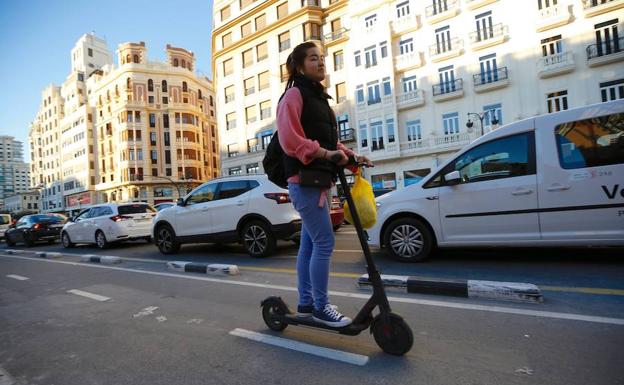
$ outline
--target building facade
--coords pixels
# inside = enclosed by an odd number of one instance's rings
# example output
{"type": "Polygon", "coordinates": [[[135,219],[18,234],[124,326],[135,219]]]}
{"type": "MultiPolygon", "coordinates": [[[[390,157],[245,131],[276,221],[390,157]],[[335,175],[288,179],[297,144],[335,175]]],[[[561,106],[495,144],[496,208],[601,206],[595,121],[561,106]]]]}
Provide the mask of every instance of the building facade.
{"type": "Polygon", "coordinates": [[[28,191],[29,183],[29,167],[27,163],[24,163],[23,156],[23,146],[22,142],[18,141],[13,137],[4,135],[0,137],[0,209],[5,209],[6,204],[5,199],[12,195],[23,192],[28,191]]]}
{"type": "Polygon", "coordinates": [[[510,0],[399,0],[279,1],[223,0],[215,3],[213,42],[213,69],[218,105],[222,113],[218,121],[222,136],[223,173],[255,171],[274,126],[274,116],[267,114],[258,117],[257,110],[274,111],[283,89],[284,63],[289,52],[296,44],[308,40],[317,41],[325,53],[328,93],[333,96],[342,140],[355,139],[355,150],[371,158],[377,167],[365,171],[375,189],[400,188],[416,182],[450,155],[481,135],[512,121],[551,112],[624,97],[624,41],[622,35],[624,0],[534,0],[521,2],[510,0]],[[261,78],[270,80],[260,85],[261,78]]]}
{"type": "Polygon", "coordinates": [[[16,213],[26,211],[33,213],[38,213],[40,208],[39,205],[39,191],[29,191],[27,192],[22,192],[9,196],[5,200],[5,209],[11,213],[16,213]]]}
{"type": "Polygon", "coordinates": [[[152,62],[147,60],[147,49],[144,43],[121,43],[117,52],[119,65],[115,67],[104,40],[90,34],[81,37],[71,52],[71,72],[61,87],[49,86],[43,91],[41,108],[31,125],[30,136],[32,160],[31,186],[41,190],[41,207],[43,212],[64,212],[72,214],[93,204],[106,202],[143,201],[154,203],[176,199],[188,189],[219,174],[218,134],[216,129],[214,96],[210,80],[194,74],[195,59],[193,53],[184,49],[167,46],[167,62],[152,62]]]}

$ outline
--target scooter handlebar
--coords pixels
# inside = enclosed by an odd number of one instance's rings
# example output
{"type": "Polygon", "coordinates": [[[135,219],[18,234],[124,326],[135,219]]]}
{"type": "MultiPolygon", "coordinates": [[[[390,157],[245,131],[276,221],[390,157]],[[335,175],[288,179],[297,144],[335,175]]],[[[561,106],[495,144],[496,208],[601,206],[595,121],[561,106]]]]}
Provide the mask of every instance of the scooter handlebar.
{"type": "MultiPolygon", "coordinates": [[[[354,156],[349,156],[347,165],[353,165],[359,168],[360,167],[374,167],[374,165],[369,165],[368,163],[362,162],[358,162],[354,156]]],[[[335,163],[339,162],[343,159],[341,155],[337,153],[333,155],[332,155],[329,160],[335,163]]]]}

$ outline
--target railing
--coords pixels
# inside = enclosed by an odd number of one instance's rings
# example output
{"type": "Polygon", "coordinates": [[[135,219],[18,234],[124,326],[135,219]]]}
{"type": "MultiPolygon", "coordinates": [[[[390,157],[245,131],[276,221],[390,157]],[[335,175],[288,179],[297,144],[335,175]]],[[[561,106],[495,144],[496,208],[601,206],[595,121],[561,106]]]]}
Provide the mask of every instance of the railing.
{"type": "Polygon", "coordinates": [[[462,40],[458,38],[453,38],[449,40],[443,40],[437,43],[430,46],[429,51],[431,56],[438,55],[448,52],[452,51],[454,49],[458,49],[462,48],[463,44],[462,40]]]}
{"type": "Polygon", "coordinates": [[[550,18],[559,16],[563,14],[567,11],[565,6],[562,4],[558,4],[554,5],[551,5],[547,7],[542,8],[539,12],[539,17],[542,19],[548,19],[550,18]]]}
{"type": "Polygon", "coordinates": [[[433,95],[436,96],[453,92],[463,90],[463,80],[460,78],[452,81],[443,82],[435,85],[433,85],[433,95]]]}
{"type": "Polygon", "coordinates": [[[225,98],[225,103],[227,103],[231,102],[235,100],[235,95],[233,94],[229,95],[226,95],[225,98]]]}
{"type": "Polygon", "coordinates": [[[508,79],[508,74],[507,67],[502,67],[492,71],[486,71],[473,75],[473,80],[475,86],[492,83],[499,81],[508,79]]]}
{"type": "Polygon", "coordinates": [[[452,10],[458,8],[458,0],[449,0],[451,1],[443,0],[436,0],[432,5],[425,8],[426,14],[427,17],[431,17],[447,11],[452,10]]]}
{"type": "Polygon", "coordinates": [[[500,23],[493,26],[480,29],[476,31],[471,32],[469,35],[471,43],[476,43],[502,36],[506,33],[507,27],[501,23],[500,23]]]}
{"type": "Polygon", "coordinates": [[[583,7],[585,10],[590,9],[613,1],[615,0],[583,0],[583,7]]]}
{"type": "Polygon", "coordinates": [[[469,142],[470,138],[468,133],[456,133],[454,134],[448,134],[441,137],[435,137],[434,143],[436,146],[454,144],[465,142],[469,142]]]}
{"type": "Polygon", "coordinates": [[[331,42],[339,39],[347,35],[348,30],[347,29],[343,27],[336,31],[332,31],[332,32],[327,34],[323,36],[325,42],[331,42]]]}
{"type": "Polygon", "coordinates": [[[539,59],[539,66],[541,70],[547,70],[551,68],[562,66],[569,64],[572,64],[573,60],[573,54],[571,50],[566,52],[559,53],[552,55],[546,56],[539,59]]]}
{"type": "Polygon", "coordinates": [[[588,60],[595,58],[609,55],[617,53],[624,51],[624,36],[617,39],[611,39],[602,43],[589,45],[586,49],[587,55],[588,60]]]}
{"type": "Polygon", "coordinates": [[[410,102],[408,101],[423,99],[424,95],[424,93],[422,89],[417,89],[412,91],[401,94],[397,96],[397,103],[410,102]]]}
{"type": "Polygon", "coordinates": [[[339,135],[339,140],[342,142],[352,141],[355,140],[355,130],[353,129],[346,129],[344,130],[340,130],[339,135]]]}
{"type": "Polygon", "coordinates": [[[262,149],[259,143],[255,145],[251,146],[248,146],[248,153],[253,153],[261,151],[262,149]]]}

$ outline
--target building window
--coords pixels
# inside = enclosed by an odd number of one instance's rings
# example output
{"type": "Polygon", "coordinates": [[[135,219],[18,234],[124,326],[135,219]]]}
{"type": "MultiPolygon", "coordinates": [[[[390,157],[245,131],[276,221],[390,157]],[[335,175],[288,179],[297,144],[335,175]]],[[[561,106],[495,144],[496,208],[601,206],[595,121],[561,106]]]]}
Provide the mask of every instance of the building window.
{"type": "Polygon", "coordinates": [[[154,100],[155,100],[153,95],[149,95],[148,98],[148,103],[150,104],[154,104],[154,100]]]}
{"type": "Polygon", "coordinates": [[[357,67],[361,65],[361,62],[360,51],[355,51],[354,54],[355,66],[357,67]]]}
{"type": "Polygon", "coordinates": [[[303,24],[304,40],[304,41],[313,40],[321,40],[321,27],[320,25],[316,23],[312,23],[308,22],[303,24]]]}
{"type": "Polygon", "coordinates": [[[368,147],[368,132],[367,125],[366,121],[360,121],[358,126],[359,128],[360,147],[364,148],[368,147]]]}
{"type": "Polygon", "coordinates": [[[620,79],[612,81],[600,83],[600,89],[602,103],[603,102],[611,101],[619,99],[624,99],[624,79],[620,79]]]}
{"type": "Polygon", "coordinates": [[[384,94],[385,96],[393,94],[392,93],[391,82],[389,77],[387,77],[383,79],[383,86],[384,94]]]}
{"type": "Polygon", "coordinates": [[[269,71],[265,71],[265,72],[259,74],[258,77],[259,90],[263,90],[269,88],[270,84],[269,71]]]}
{"type": "Polygon", "coordinates": [[[229,18],[231,14],[230,7],[229,5],[220,10],[220,14],[221,20],[222,22],[229,18]]]}
{"type": "Polygon", "coordinates": [[[148,79],[148,91],[154,91],[154,86],[153,81],[152,79],[148,79]]]}
{"type": "Polygon", "coordinates": [[[281,64],[280,67],[280,78],[281,82],[285,82],[289,79],[289,75],[286,64],[281,64]]]}
{"type": "Polygon", "coordinates": [[[163,96],[162,99],[162,103],[165,105],[169,104],[168,103],[168,97],[163,96]]]}
{"type": "Polygon", "coordinates": [[[231,102],[235,100],[234,86],[232,85],[233,86],[229,86],[224,89],[225,99],[225,103],[227,103],[231,102]]]}
{"type": "Polygon", "coordinates": [[[400,19],[409,15],[410,13],[409,1],[405,1],[396,5],[397,17],[397,19],[400,19]]]}
{"type": "Polygon", "coordinates": [[[385,42],[381,42],[380,45],[381,56],[382,58],[386,58],[388,55],[387,42],[383,41],[385,42]]]}
{"type": "Polygon", "coordinates": [[[444,135],[448,135],[457,134],[459,133],[459,120],[458,113],[452,113],[448,114],[443,114],[443,119],[444,135]]]}
{"type": "Polygon", "coordinates": [[[392,116],[387,116],[386,119],[386,130],[388,139],[388,143],[396,142],[395,141],[395,130],[394,117],[392,116]]]}
{"type": "Polygon", "coordinates": [[[405,94],[416,91],[417,89],[417,82],[415,74],[414,76],[406,77],[405,76],[402,80],[402,84],[403,92],[405,94]]]}
{"type": "Polygon", "coordinates": [[[363,103],[364,103],[364,94],[363,85],[362,87],[361,85],[356,87],[356,100],[358,104],[363,103]]]}
{"type": "Polygon", "coordinates": [[[156,117],[154,113],[150,113],[149,118],[150,127],[152,128],[156,127],[156,117]]]}
{"type": "Polygon", "coordinates": [[[279,51],[281,52],[290,48],[290,32],[286,32],[279,35],[278,34],[279,47],[279,51]]]}
{"type": "Polygon", "coordinates": [[[547,107],[548,113],[560,111],[568,109],[567,90],[557,92],[549,93],[547,96],[547,107]]]}
{"type": "MultiPolygon", "coordinates": [[[[595,45],[589,46],[587,50],[589,59],[620,52],[624,49],[621,45],[623,44],[622,38],[619,37],[618,26],[618,18],[594,25],[596,41],[595,45]]],[[[600,1],[594,0],[593,3],[606,3],[604,0],[600,1]]]]}
{"type": "Polygon", "coordinates": [[[475,20],[477,29],[476,41],[481,41],[489,39],[494,36],[494,32],[492,20],[492,13],[493,12],[489,11],[482,14],[475,16],[475,20]]]}
{"type": "Polygon", "coordinates": [[[223,34],[221,39],[222,41],[222,47],[225,48],[231,44],[232,42],[232,34],[233,33],[229,32],[225,34],[223,34]]]}
{"type": "Polygon", "coordinates": [[[223,62],[223,72],[224,76],[227,76],[232,74],[233,72],[233,59],[228,59],[223,62]]]}
{"type": "Polygon", "coordinates": [[[188,86],[186,82],[182,82],[182,92],[188,92],[188,86]]]}
{"type": "Polygon", "coordinates": [[[367,85],[368,97],[368,104],[370,105],[374,104],[379,103],[381,102],[381,98],[379,82],[375,81],[376,82],[372,82],[367,85]]]}
{"type": "Polygon", "coordinates": [[[377,65],[377,61],[376,52],[375,46],[372,46],[365,49],[365,54],[366,68],[368,68],[377,65]]]}
{"type": "Polygon", "coordinates": [[[364,19],[365,23],[365,28],[368,29],[372,29],[375,25],[377,21],[377,15],[375,14],[369,16],[364,19]]]}
{"type": "Polygon", "coordinates": [[[374,190],[385,189],[396,189],[396,173],[388,173],[386,174],[371,175],[371,185],[374,190]]]}
{"type": "MultiPolygon", "coordinates": [[[[439,69],[439,80],[440,82],[438,86],[439,88],[439,94],[443,94],[452,92],[457,91],[458,85],[455,79],[454,66],[450,66],[439,69]]],[[[433,93],[436,94],[436,92],[433,93]]]]}
{"type": "Polygon", "coordinates": [[[255,18],[255,28],[257,32],[266,26],[266,14],[263,14],[255,18]]]}
{"type": "Polygon", "coordinates": [[[151,155],[151,163],[156,164],[157,162],[157,150],[152,150],[150,151],[151,155]]]}
{"type": "Polygon", "coordinates": [[[92,48],[88,48],[88,55],[89,57],[93,57],[93,52],[92,48]]]}
{"type": "Polygon", "coordinates": [[[244,80],[245,96],[255,93],[254,78],[252,77],[244,80]]]}
{"type": "Polygon", "coordinates": [[[414,39],[410,38],[405,40],[401,40],[399,43],[399,49],[400,55],[404,55],[410,53],[414,51],[413,44],[413,40],[414,39]]]}
{"type": "Polygon", "coordinates": [[[254,163],[246,166],[246,170],[247,174],[256,174],[259,172],[259,168],[258,163],[254,163]]]}
{"type": "Polygon", "coordinates": [[[252,33],[252,25],[251,21],[249,21],[241,26],[241,37],[244,38],[252,33]]]}
{"type": "Polygon", "coordinates": [[[164,115],[163,113],[163,128],[169,128],[169,115],[165,113],[164,115]]]}
{"type": "Polygon", "coordinates": [[[133,57],[134,64],[135,63],[139,63],[139,56],[135,54],[133,57]]]}
{"type": "Polygon", "coordinates": [[[267,58],[268,58],[268,47],[267,42],[264,42],[256,46],[256,56],[258,61],[261,61],[267,58]]]}
{"type": "Polygon", "coordinates": [[[288,14],[288,3],[286,2],[277,6],[277,19],[279,20],[287,16],[288,14]]]}
{"type": "Polygon", "coordinates": [[[499,80],[499,72],[497,67],[497,63],[496,54],[491,54],[479,58],[480,68],[480,74],[476,77],[480,80],[479,84],[483,84],[495,82],[499,80]]]}
{"type": "Polygon", "coordinates": [[[164,93],[168,92],[167,81],[165,80],[164,79],[161,83],[162,92],[164,93]]]}
{"type": "Polygon", "coordinates": [[[452,48],[450,34],[450,27],[446,26],[435,30],[436,40],[435,50],[435,54],[440,54],[451,50],[452,48]]]}
{"type": "Polygon", "coordinates": [[[346,101],[347,99],[346,90],[346,86],[344,82],[336,84],[335,89],[336,87],[336,99],[337,103],[341,103],[346,101]]]}
{"type": "MultiPolygon", "coordinates": [[[[165,163],[167,164],[171,164],[171,151],[169,150],[165,150],[165,163]]],[[[166,174],[169,175],[171,174],[166,174]]]]}
{"type": "Polygon", "coordinates": [[[499,102],[498,104],[489,105],[483,106],[483,112],[488,112],[484,115],[484,119],[483,121],[484,127],[490,130],[493,128],[492,122],[492,118],[496,116],[496,125],[503,125],[502,106],[499,102]]]}
{"type": "Polygon", "coordinates": [[[228,130],[236,128],[236,120],[235,113],[233,112],[226,115],[226,129],[228,130]]]}
{"type": "Polygon", "coordinates": [[[271,117],[271,105],[270,100],[267,100],[260,103],[260,110],[261,120],[267,119],[271,117]]]}
{"type": "Polygon", "coordinates": [[[240,166],[238,167],[233,167],[228,169],[229,176],[230,175],[241,175],[242,173],[241,167],[240,166]]]}
{"type": "Polygon", "coordinates": [[[164,135],[164,145],[166,146],[170,146],[170,133],[168,132],[164,132],[163,137],[164,135]]]}
{"type": "Polygon", "coordinates": [[[232,143],[234,144],[228,144],[227,147],[227,151],[228,157],[234,157],[238,155],[238,144],[236,143],[232,143]]]}
{"type": "Polygon", "coordinates": [[[422,139],[421,130],[421,124],[420,120],[416,120],[414,121],[408,121],[406,124],[407,134],[407,138],[408,142],[420,140],[422,139]]]}
{"type": "Polygon", "coordinates": [[[150,144],[152,145],[156,145],[156,141],[157,137],[155,132],[151,132],[150,135],[150,144]]]}
{"type": "Polygon", "coordinates": [[[373,121],[370,125],[371,135],[372,151],[380,150],[385,148],[384,147],[383,132],[382,121],[373,121]]]}
{"type": "Polygon", "coordinates": [[[430,173],[432,171],[428,168],[426,169],[419,169],[407,171],[404,171],[404,186],[409,186],[409,185],[417,183],[430,173]]]}
{"type": "Polygon", "coordinates": [[[247,124],[250,124],[256,122],[257,118],[256,113],[256,107],[254,106],[250,106],[245,108],[245,115],[247,124]]]}
{"type": "Polygon", "coordinates": [[[341,49],[340,51],[336,51],[333,55],[334,70],[340,70],[344,68],[344,61],[343,52],[341,49]]]}

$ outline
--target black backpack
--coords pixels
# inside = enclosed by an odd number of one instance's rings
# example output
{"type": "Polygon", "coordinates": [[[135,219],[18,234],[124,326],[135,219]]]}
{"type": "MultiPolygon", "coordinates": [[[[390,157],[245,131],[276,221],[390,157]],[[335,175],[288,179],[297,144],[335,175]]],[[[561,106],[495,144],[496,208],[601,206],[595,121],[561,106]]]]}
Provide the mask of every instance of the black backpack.
{"type": "Polygon", "coordinates": [[[269,180],[278,186],[283,188],[287,188],[287,178],[285,172],[284,160],[285,154],[279,142],[277,130],[275,131],[267,148],[262,163],[269,180]]]}

